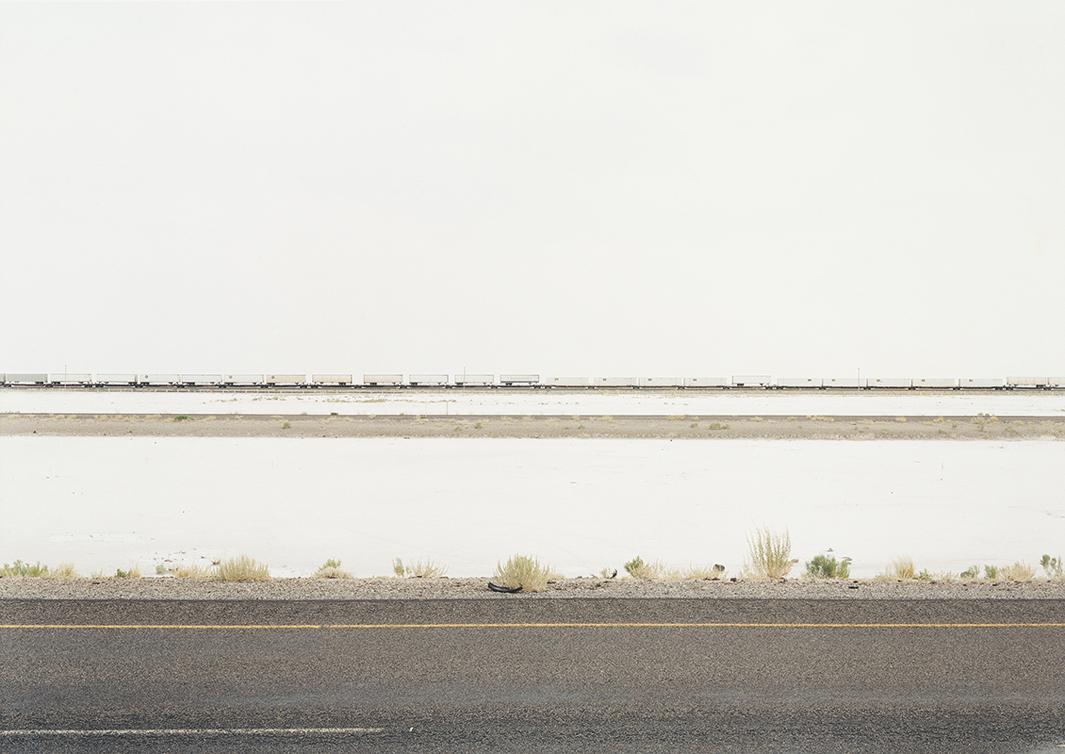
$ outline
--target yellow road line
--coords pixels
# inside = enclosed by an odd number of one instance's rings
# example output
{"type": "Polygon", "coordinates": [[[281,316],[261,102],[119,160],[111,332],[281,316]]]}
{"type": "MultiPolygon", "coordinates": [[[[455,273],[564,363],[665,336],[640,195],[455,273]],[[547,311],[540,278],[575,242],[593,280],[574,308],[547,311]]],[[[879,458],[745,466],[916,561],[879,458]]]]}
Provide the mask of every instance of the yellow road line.
{"type": "Polygon", "coordinates": [[[958,623],[913,622],[901,623],[809,623],[787,622],[600,622],[542,622],[538,623],[370,623],[348,624],[0,624],[0,630],[281,630],[390,630],[465,629],[470,630],[493,629],[609,629],[613,628],[648,629],[1033,629],[1041,628],[1065,629],[1065,622],[958,623]]]}

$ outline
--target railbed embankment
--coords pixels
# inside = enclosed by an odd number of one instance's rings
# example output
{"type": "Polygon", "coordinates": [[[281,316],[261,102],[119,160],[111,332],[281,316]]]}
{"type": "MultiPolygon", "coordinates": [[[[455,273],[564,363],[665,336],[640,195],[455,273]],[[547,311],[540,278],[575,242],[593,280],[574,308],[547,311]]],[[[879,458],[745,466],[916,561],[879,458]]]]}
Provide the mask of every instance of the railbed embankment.
{"type": "Polygon", "coordinates": [[[580,438],[656,439],[969,440],[1065,440],[1065,416],[926,416],[660,415],[476,415],[454,416],[426,415],[321,415],[179,414],[66,414],[0,413],[0,436],[87,436],[362,438],[580,438]]]}

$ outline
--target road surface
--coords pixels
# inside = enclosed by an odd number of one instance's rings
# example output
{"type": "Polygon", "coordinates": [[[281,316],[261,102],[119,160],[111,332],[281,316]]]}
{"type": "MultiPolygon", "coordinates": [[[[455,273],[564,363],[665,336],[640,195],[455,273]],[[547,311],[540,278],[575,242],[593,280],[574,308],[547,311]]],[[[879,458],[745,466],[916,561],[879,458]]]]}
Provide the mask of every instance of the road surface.
{"type": "Polygon", "coordinates": [[[1061,751],[1065,741],[1065,600],[876,600],[527,599],[502,597],[482,600],[218,601],[3,600],[0,612],[0,751],[414,751],[435,752],[474,751],[1061,751]]]}

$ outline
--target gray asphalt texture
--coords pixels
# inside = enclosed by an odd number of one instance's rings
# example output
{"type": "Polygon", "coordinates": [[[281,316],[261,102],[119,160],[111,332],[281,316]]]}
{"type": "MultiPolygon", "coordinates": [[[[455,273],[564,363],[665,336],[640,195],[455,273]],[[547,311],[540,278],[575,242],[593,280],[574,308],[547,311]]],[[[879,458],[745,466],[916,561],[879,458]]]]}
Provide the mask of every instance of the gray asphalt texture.
{"type": "Polygon", "coordinates": [[[483,600],[216,601],[140,600],[1,600],[0,624],[311,624],[312,628],[218,629],[100,629],[0,628],[0,732],[21,729],[89,729],[376,728],[372,733],[187,733],[179,735],[0,735],[0,751],[303,752],[386,751],[806,751],[829,752],[1061,751],[1065,740],[1065,626],[959,627],[625,627],[329,628],[337,624],[572,623],[928,623],[1065,624],[1065,600],[855,600],[595,599],[533,600],[504,596],[483,600]]]}

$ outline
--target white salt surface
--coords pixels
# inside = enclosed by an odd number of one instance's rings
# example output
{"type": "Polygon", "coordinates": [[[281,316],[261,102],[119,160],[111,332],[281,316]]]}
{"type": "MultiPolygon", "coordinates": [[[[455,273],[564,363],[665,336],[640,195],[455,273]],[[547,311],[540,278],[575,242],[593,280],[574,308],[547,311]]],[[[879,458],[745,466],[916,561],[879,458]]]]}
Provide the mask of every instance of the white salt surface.
{"type": "Polygon", "coordinates": [[[0,413],[66,413],[279,414],[440,415],[449,414],[482,415],[504,414],[523,415],[594,414],[607,415],[666,415],[689,414],[712,415],[923,415],[934,416],[990,414],[1004,416],[1065,416],[1065,394],[1040,392],[980,393],[788,393],[771,391],[747,393],[728,392],[570,391],[363,391],[348,393],[310,391],[297,393],[28,390],[0,390],[0,413]]]}
{"type": "Polygon", "coordinates": [[[196,563],[198,558],[247,553],[269,562],[275,575],[304,575],[332,556],[358,575],[387,575],[393,556],[444,562],[453,576],[489,574],[497,560],[518,551],[535,553],[571,577],[617,567],[636,554],[678,565],[724,563],[732,575],[743,565],[745,533],[761,525],[791,530],[796,556],[805,560],[827,547],[855,559],[854,575],[874,576],[895,556],[912,555],[921,569],[958,571],[972,564],[1037,561],[1042,553],[1065,551],[1065,505],[1060,488],[1065,449],[1056,442],[842,441],[760,441],[385,439],[0,437],[0,560],[24,559],[74,563],[83,574],[137,564],[147,574],[164,558],[196,563]]]}

